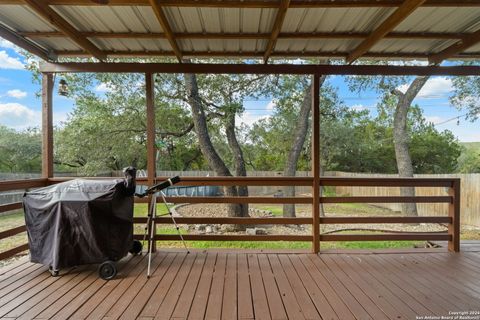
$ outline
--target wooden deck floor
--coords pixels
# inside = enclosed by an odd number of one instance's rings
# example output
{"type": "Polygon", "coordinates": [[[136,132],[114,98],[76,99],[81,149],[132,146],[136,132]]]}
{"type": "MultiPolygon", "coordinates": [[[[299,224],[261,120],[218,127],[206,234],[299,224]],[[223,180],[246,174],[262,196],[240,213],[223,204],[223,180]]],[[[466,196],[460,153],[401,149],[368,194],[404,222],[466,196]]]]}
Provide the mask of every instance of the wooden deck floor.
{"type": "Polygon", "coordinates": [[[119,263],[119,274],[117,278],[108,282],[98,278],[95,266],[87,266],[65,271],[58,277],[51,277],[46,268],[40,265],[22,261],[0,271],[0,319],[187,319],[414,319],[418,316],[435,315],[440,316],[459,311],[480,311],[480,252],[450,253],[429,253],[323,254],[319,256],[310,254],[195,252],[188,254],[181,252],[159,252],[155,255],[152,265],[154,273],[152,278],[146,279],[146,260],[145,256],[127,257],[119,263]]]}

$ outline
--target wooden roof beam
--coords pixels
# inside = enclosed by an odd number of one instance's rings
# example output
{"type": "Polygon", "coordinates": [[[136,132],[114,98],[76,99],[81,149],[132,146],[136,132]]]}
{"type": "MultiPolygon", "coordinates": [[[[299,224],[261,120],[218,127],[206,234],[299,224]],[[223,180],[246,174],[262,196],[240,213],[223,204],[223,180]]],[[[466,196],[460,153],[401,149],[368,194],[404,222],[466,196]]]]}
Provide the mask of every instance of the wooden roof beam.
{"type": "Polygon", "coordinates": [[[182,63],[182,54],[180,49],[175,39],[174,34],[170,26],[161,6],[158,0],[149,0],[151,6],[163,30],[165,35],[169,42],[179,62],[182,63]]]}
{"type": "Polygon", "coordinates": [[[263,60],[264,58],[264,63],[267,63],[270,56],[274,48],[281,30],[290,2],[290,0],[281,0],[280,6],[279,6],[273,27],[264,55],[263,60]]]}
{"type": "MultiPolygon", "coordinates": [[[[174,39],[219,39],[223,40],[236,39],[246,40],[257,39],[270,39],[271,33],[174,33],[174,39]]],[[[307,32],[300,32],[296,33],[280,33],[277,39],[362,39],[366,38],[371,34],[360,32],[317,32],[313,33],[307,32]]],[[[461,33],[443,33],[421,32],[407,33],[409,32],[391,32],[385,36],[385,38],[394,39],[426,39],[459,40],[465,38],[466,35],[461,33]]],[[[99,32],[81,32],[84,37],[108,38],[141,39],[166,39],[166,35],[162,33],[129,32],[125,33],[99,32]]],[[[62,32],[55,31],[53,32],[18,32],[18,34],[24,37],[33,38],[66,37],[62,32]]]]}
{"type": "Polygon", "coordinates": [[[20,35],[6,27],[0,24],[0,37],[1,37],[11,42],[17,46],[45,60],[56,60],[57,57],[55,53],[44,49],[20,35]]]}
{"type": "Polygon", "coordinates": [[[39,15],[49,22],[66,35],[83,49],[88,52],[96,58],[102,61],[106,59],[106,55],[78,31],[68,22],[63,18],[47,4],[45,2],[37,0],[23,0],[27,5],[39,15]]]}
{"type": "MultiPolygon", "coordinates": [[[[209,0],[184,0],[180,1],[176,0],[162,0],[162,6],[183,7],[212,7],[235,8],[278,8],[280,2],[277,0],[268,1],[258,0],[231,0],[227,1],[209,0]]],[[[325,0],[291,0],[290,8],[324,8],[381,7],[397,7],[402,4],[403,0],[343,0],[339,1],[325,0]]],[[[428,0],[422,5],[426,7],[480,7],[480,1],[476,0],[428,0]]],[[[44,0],[50,5],[92,6],[98,6],[103,5],[95,3],[91,0],[44,0]]],[[[150,6],[149,0],[109,0],[109,6],[150,6]]],[[[0,5],[4,4],[23,5],[25,0],[0,0],[0,5]]]]}
{"type": "MultiPolygon", "coordinates": [[[[262,52],[249,52],[245,51],[241,52],[236,51],[222,52],[213,52],[201,51],[189,52],[183,51],[183,57],[197,57],[218,58],[239,57],[260,58],[264,57],[262,52]]],[[[276,51],[269,56],[272,58],[316,58],[320,57],[335,58],[343,58],[349,53],[343,52],[318,52],[320,51],[297,53],[299,52],[280,52],[276,51]]],[[[105,54],[112,57],[174,57],[175,53],[172,51],[104,51],[105,54]]],[[[367,58],[380,59],[384,58],[393,59],[413,59],[417,60],[422,59],[427,60],[429,55],[418,53],[366,53],[363,57],[367,58]]],[[[81,57],[89,55],[85,52],[73,51],[57,51],[56,54],[61,57],[81,57]]],[[[458,59],[480,59],[480,52],[476,53],[458,54],[452,57],[458,59]]]]}
{"type": "Polygon", "coordinates": [[[366,39],[349,54],[346,59],[347,63],[351,63],[353,62],[367,52],[376,44],[403,21],[415,10],[427,0],[405,0],[402,5],[395,10],[393,14],[392,14],[373,31],[367,39],[366,39]]]}
{"type": "Polygon", "coordinates": [[[177,63],[43,63],[40,67],[40,72],[63,73],[91,72],[100,73],[144,73],[148,72],[155,73],[186,73],[209,74],[311,74],[338,75],[402,75],[461,76],[476,75],[480,74],[480,66],[402,66],[380,65],[310,65],[306,64],[302,65],[288,64],[210,64],[188,63],[179,64],[177,63]]]}
{"type": "Polygon", "coordinates": [[[480,30],[479,30],[465,37],[461,40],[450,46],[438,53],[431,55],[428,59],[430,64],[440,64],[441,62],[454,56],[479,43],[480,43],[480,30]]]}

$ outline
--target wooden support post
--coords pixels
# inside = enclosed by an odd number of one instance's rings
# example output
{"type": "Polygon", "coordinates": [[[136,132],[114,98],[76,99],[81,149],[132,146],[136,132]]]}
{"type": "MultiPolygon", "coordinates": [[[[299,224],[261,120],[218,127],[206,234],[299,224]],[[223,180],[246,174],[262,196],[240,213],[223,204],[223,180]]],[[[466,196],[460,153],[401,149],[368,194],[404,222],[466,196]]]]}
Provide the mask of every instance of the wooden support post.
{"type": "Polygon", "coordinates": [[[313,243],[312,247],[312,251],[317,254],[320,250],[320,100],[319,90],[320,88],[319,83],[320,77],[318,74],[314,74],[312,82],[312,123],[312,168],[313,181],[312,190],[313,195],[312,216],[313,214],[312,239],[313,243]]]}
{"type": "Polygon", "coordinates": [[[53,170],[53,119],[52,104],[53,82],[53,74],[49,73],[43,73],[42,76],[42,178],[52,178],[54,173],[53,170]]]}
{"type": "MultiPolygon", "coordinates": [[[[155,183],[156,173],[156,165],[155,128],[155,110],[154,95],[155,97],[154,88],[154,73],[145,73],[146,97],[146,105],[147,139],[147,163],[148,185],[152,187],[155,183]]],[[[152,252],[156,250],[155,242],[153,242],[152,252]]],[[[148,207],[149,213],[150,211],[151,202],[149,201],[148,207]]],[[[148,234],[150,234],[150,230],[151,226],[149,224],[148,229],[148,234]]],[[[152,198],[149,196],[149,200],[152,198]]],[[[156,231],[156,226],[154,226],[154,227],[156,231]]]]}
{"type": "Polygon", "coordinates": [[[451,238],[448,243],[448,250],[451,252],[460,252],[460,195],[461,187],[460,189],[461,179],[455,179],[452,183],[452,185],[449,189],[449,194],[452,198],[452,201],[449,205],[449,216],[452,220],[448,227],[448,233],[451,238]]]}

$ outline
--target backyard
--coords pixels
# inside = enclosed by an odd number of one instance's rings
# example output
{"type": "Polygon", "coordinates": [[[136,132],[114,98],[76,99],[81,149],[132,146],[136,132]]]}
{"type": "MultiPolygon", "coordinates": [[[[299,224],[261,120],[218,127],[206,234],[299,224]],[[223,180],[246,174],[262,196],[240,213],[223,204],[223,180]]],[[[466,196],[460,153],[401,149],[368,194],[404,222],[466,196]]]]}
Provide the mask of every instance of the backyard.
{"type": "MultiPolygon", "coordinates": [[[[187,247],[194,249],[223,248],[262,249],[311,249],[311,242],[272,241],[187,241],[187,247]]],[[[392,231],[413,231],[420,232],[441,231],[445,229],[443,225],[425,224],[416,225],[379,224],[375,225],[335,225],[321,226],[321,232],[326,233],[340,229],[346,231],[337,231],[338,233],[359,234],[368,234],[381,233],[373,231],[375,229],[392,231]]],[[[373,205],[348,203],[346,204],[330,204],[324,206],[326,216],[398,216],[399,213],[373,205]]],[[[425,247],[426,243],[421,241],[343,241],[341,242],[324,242],[320,245],[322,250],[331,249],[365,249],[425,247]]],[[[174,212],[183,216],[198,216],[200,211],[205,216],[214,217],[225,216],[222,206],[217,204],[203,205],[194,204],[184,206],[174,207],[174,212]]],[[[311,234],[311,226],[283,225],[266,225],[259,227],[268,234],[311,234]]],[[[250,205],[252,217],[266,217],[283,216],[282,205],[250,205]]],[[[0,232],[25,224],[23,211],[16,211],[6,215],[0,216],[0,232]]],[[[26,232],[18,235],[4,239],[0,243],[0,252],[27,242],[26,232]]],[[[466,226],[462,226],[461,233],[461,240],[480,240],[480,228],[466,226]]],[[[181,241],[157,241],[158,248],[183,248],[181,241]]],[[[139,203],[135,204],[134,213],[135,217],[147,217],[147,204],[139,203]]],[[[157,225],[157,234],[177,234],[176,229],[171,225],[157,225]]],[[[297,217],[311,216],[311,207],[306,205],[297,205],[297,217]]],[[[199,233],[194,225],[187,226],[182,225],[180,230],[183,234],[190,233],[199,233]]],[[[168,215],[164,204],[157,204],[157,215],[168,215]]],[[[135,224],[135,234],[144,234],[144,225],[135,224]]],[[[223,232],[221,226],[217,227],[212,226],[212,233],[228,234],[232,232],[223,232]]],[[[0,261],[0,266],[10,263],[12,260],[0,261]]],[[[18,259],[22,254],[13,259],[18,259]]],[[[205,233],[204,229],[200,233],[205,233]]]]}

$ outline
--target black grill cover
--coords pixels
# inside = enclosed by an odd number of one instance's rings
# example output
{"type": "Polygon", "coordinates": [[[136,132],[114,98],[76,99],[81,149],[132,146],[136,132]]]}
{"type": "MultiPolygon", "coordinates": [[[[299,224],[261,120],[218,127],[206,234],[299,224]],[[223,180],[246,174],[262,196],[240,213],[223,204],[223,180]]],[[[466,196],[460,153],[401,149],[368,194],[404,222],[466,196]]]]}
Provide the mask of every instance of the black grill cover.
{"type": "Polygon", "coordinates": [[[30,250],[31,261],[50,266],[57,270],[63,268],[84,264],[100,263],[107,260],[118,260],[125,256],[132,247],[133,237],[133,209],[134,199],[125,186],[125,180],[90,180],[76,179],[25,193],[23,202],[30,250]]]}

